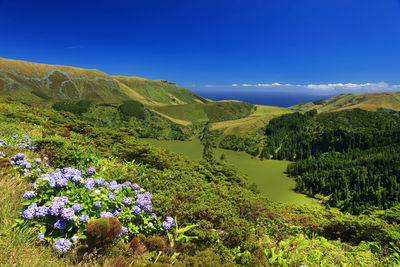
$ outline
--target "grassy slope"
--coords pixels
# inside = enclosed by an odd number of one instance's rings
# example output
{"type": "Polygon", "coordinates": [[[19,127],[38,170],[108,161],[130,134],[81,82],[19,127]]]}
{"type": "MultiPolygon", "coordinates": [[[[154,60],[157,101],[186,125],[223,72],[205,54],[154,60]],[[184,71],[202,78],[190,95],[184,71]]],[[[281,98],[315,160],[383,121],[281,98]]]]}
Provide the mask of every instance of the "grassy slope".
{"type": "Polygon", "coordinates": [[[331,98],[316,104],[312,102],[300,103],[291,107],[293,109],[301,111],[306,111],[310,110],[315,109],[319,112],[333,112],[350,109],[358,108],[370,111],[375,111],[379,108],[390,109],[400,111],[400,92],[390,92],[386,93],[375,93],[353,94],[342,94],[331,98]]]}
{"type": "MultiPolygon", "coordinates": [[[[149,146],[134,148],[139,145],[129,134],[120,136],[121,131],[111,132],[105,129],[93,128],[83,122],[78,121],[73,115],[34,107],[5,100],[0,98],[1,134],[6,136],[25,133],[36,138],[52,132],[60,133],[68,127],[71,135],[61,139],[79,149],[79,155],[89,155],[88,150],[96,150],[99,158],[95,165],[104,177],[121,181],[129,179],[151,189],[157,210],[161,214],[176,212],[182,222],[199,223],[203,241],[197,248],[198,262],[204,258],[204,262],[199,266],[222,266],[221,262],[211,261],[219,254],[231,267],[234,253],[232,247],[240,244],[242,251],[250,249],[253,261],[243,265],[249,266],[274,265],[283,265],[284,260],[288,266],[297,266],[304,264],[311,266],[336,266],[340,265],[357,266],[385,266],[383,251],[378,244],[370,244],[378,254],[373,254],[368,244],[352,245],[344,242],[328,240],[318,235],[331,236],[335,240],[344,236],[349,239],[360,236],[361,240],[378,240],[385,232],[395,236],[396,224],[388,225],[380,219],[357,217],[318,207],[306,207],[278,204],[268,201],[248,189],[246,184],[241,184],[240,173],[235,169],[226,169],[222,163],[217,165],[205,162],[191,162],[173,154],[162,153],[149,146]],[[104,156],[110,153],[130,155],[139,159],[144,155],[136,152],[144,153],[149,155],[146,166],[132,162],[132,157],[127,162],[114,160],[104,156]],[[213,233],[213,229],[226,229],[229,239],[215,243],[206,234],[213,233]],[[164,169],[156,169],[156,162],[170,165],[164,169]],[[214,250],[214,258],[207,257],[206,251],[214,250]]],[[[6,266],[56,266],[73,265],[73,257],[57,258],[52,248],[36,247],[30,232],[20,235],[10,229],[13,219],[18,216],[22,194],[29,186],[29,182],[17,176],[8,168],[0,169],[0,262],[6,266]]],[[[180,258],[195,260],[183,249],[180,258]]],[[[187,244],[186,249],[193,251],[190,246],[196,246],[196,242],[187,244]]],[[[62,155],[75,158],[75,153],[62,155]]],[[[63,153],[67,153],[72,146],[69,145],[63,153]]],[[[17,152],[5,151],[8,156],[17,152]]]]}
{"type": "Polygon", "coordinates": [[[258,129],[264,126],[272,119],[283,114],[291,113],[294,111],[289,109],[280,107],[270,106],[256,105],[256,110],[247,117],[239,119],[213,123],[211,126],[211,130],[222,130],[224,134],[230,134],[241,135],[254,132],[258,129]]]}
{"type": "Polygon", "coordinates": [[[0,94],[7,95],[11,95],[19,99],[43,104],[60,100],[79,100],[84,99],[93,101],[95,103],[110,103],[117,104],[128,99],[132,99],[137,100],[147,105],[173,105],[200,102],[207,102],[207,100],[186,89],[166,81],[154,80],[156,81],[135,77],[111,76],[98,70],[92,70],[66,66],[43,64],[0,58],[0,94]]]}

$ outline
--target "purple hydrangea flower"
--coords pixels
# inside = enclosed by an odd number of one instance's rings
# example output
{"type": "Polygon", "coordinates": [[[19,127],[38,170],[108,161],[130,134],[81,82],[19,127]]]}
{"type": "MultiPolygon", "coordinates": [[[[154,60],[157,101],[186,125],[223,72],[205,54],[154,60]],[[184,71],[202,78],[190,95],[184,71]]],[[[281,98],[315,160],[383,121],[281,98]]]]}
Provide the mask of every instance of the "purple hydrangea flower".
{"type": "Polygon", "coordinates": [[[36,195],[36,192],[34,191],[26,191],[23,196],[24,199],[28,200],[32,198],[36,195]]]}
{"type": "Polygon", "coordinates": [[[35,211],[35,217],[37,218],[41,218],[47,215],[48,213],[48,208],[45,206],[40,206],[36,208],[35,211]]]}
{"type": "Polygon", "coordinates": [[[109,218],[114,217],[112,213],[110,212],[106,212],[104,211],[100,213],[100,218],[109,218]]]}
{"type": "Polygon", "coordinates": [[[124,197],[121,201],[121,203],[127,205],[131,205],[131,198],[127,197],[124,197]]]}
{"type": "Polygon", "coordinates": [[[42,161],[41,158],[36,158],[35,160],[34,158],[34,163],[39,164],[41,164],[42,161]]]}
{"type": "Polygon", "coordinates": [[[140,207],[139,207],[135,205],[136,206],[132,207],[132,210],[134,213],[136,215],[140,214],[141,210],[140,207]]]}
{"type": "Polygon", "coordinates": [[[151,219],[154,220],[157,218],[157,215],[154,213],[151,214],[151,219]]]}
{"type": "Polygon", "coordinates": [[[44,161],[48,161],[50,159],[48,157],[44,157],[43,160],[44,161]]]}
{"type": "Polygon", "coordinates": [[[84,187],[89,190],[93,190],[94,188],[95,182],[93,178],[88,178],[84,180],[83,183],[84,187]]]}
{"type": "Polygon", "coordinates": [[[149,192],[145,192],[144,194],[143,192],[143,197],[150,200],[153,198],[152,194],[149,192]]]}
{"type": "Polygon", "coordinates": [[[58,202],[52,202],[49,207],[48,210],[49,213],[53,216],[58,216],[60,212],[61,207],[58,202]]]}
{"type": "Polygon", "coordinates": [[[124,226],[122,226],[122,230],[121,233],[120,233],[115,236],[118,238],[122,236],[127,234],[128,232],[128,228],[124,226]]]}
{"type": "Polygon", "coordinates": [[[58,197],[57,201],[60,205],[60,206],[64,207],[68,202],[68,198],[65,196],[61,196],[59,197],[58,197]]]}
{"type": "Polygon", "coordinates": [[[72,205],[72,209],[75,211],[73,212],[79,212],[81,209],[82,208],[80,203],[75,203],[72,205]]]}
{"type": "Polygon", "coordinates": [[[135,183],[136,184],[131,185],[131,187],[135,190],[140,190],[140,186],[139,185],[135,183]]]}
{"type": "Polygon", "coordinates": [[[31,184],[31,189],[34,189],[36,185],[36,182],[35,182],[31,184]]]}
{"type": "Polygon", "coordinates": [[[39,233],[37,236],[38,241],[39,240],[43,240],[45,236],[44,235],[43,233],[39,233]]]}
{"type": "Polygon", "coordinates": [[[83,214],[79,217],[79,221],[82,222],[86,222],[84,223],[89,222],[90,218],[88,215],[84,214],[83,214]]]}
{"type": "Polygon", "coordinates": [[[61,187],[66,187],[67,185],[68,180],[65,178],[61,177],[61,178],[56,179],[56,186],[61,187]]]}
{"type": "Polygon", "coordinates": [[[101,201],[96,201],[94,204],[94,206],[99,208],[100,206],[101,208],[101,201]]]}
{"type": "Polygon", "coordinates": [[[53,245],[53,246],[57,251],[59,254],[63,254],[69,250],[72,244],[70,240],[63,238],[59,238],[53,245]]]}
{"type": "Polygon", "coordinates": [[[31,203],[31,206],[30,204],[29,209],[36,209],[38,207],[37,203],[31,203]]]}
{"type": "Polygon", "coordinates": [[[162,228],[166,230],[170,229],[171,226],[172,225],[165,221],[163,222],[162,223],[162,228]]]}
{"type": "Polygon", "coordinates": [[[89,175],[90,176],[95,174],[96,173],[96,169],[92,167],[88,167],[90,168],[87,168],[86,172],[88,176],[89,175]]]}
{"type": "Polygon", "coordinates": [[[11,160],[10,164],[12,165],[10,166],[14,166],[15,165],[15,161],[11,160]]]}
{"type": "Polygon", "coordinates": [[[119,215],[123,210],[119,208],[115,209],[114,208],[113,215],[116,217],[120,216],[119,215]]]}
{"type": "Polygon", "coordinates": [[[150,205],[145,205],[143,208],[144,211],[147,212],[152,212],[152,206],[150,205]]]}
{"type": "Polygon", "coordinates": [[[21,215],[22,215],[23,218],[29,220],[33,219],[35,214],[35,209],[30,208],[25,210],[24,210],[21,215]]]}
{"type": "Polygon", "coordinates": [[[169,223],[170,225],[174,227],[175,225],[175,220],[171,217],[166,217],[165,221],[169,223]]]}
{"type": "Polygon", "coordinates": [[[61,208],[60,213],[61,213],[61,217],[65,220],[70,221],[68,220],[73,220],[75,216],[74,211],[72,208],[61,208]]]}
{"type": "Polygon", "coordinates": [[[99,178],[95,180],[95,184],[98,186],[105,184],[104,183],[104,179],[103,178],[99,178]]]}
{"type": "Polygon", "coordinates": [[[108,198],[111,200],[116,200],[116,195],[114,193],[110,192],[108,195],[108,198]]]}
{"type": "Polygon", "coordinates": [[[63,230],[66,229],[66,225],[67,225],[66,221],[64,219],[60,219],[54,223],[54,228],[63,230]]]}
{"type": "Polygon", "coordinates": [[[36,169],[37,172],[41,173],[41,169],[39,168],[36,169]]]}

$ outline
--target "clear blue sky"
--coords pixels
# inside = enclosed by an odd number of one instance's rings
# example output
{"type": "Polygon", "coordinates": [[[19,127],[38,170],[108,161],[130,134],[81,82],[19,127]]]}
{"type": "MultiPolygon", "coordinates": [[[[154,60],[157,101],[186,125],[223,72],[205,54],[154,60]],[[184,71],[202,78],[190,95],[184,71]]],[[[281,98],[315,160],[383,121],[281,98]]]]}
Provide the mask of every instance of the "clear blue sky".
{"type": "Polygon", "coordinates": [[[195,0],[121,0],[105,1],[75,0],[63,1],[59,0],[47,1],[0,0],[1,25],[0,30],[0,57],[25,60],[43,63],[68,65],[86,68],[96,68],[113,75],[139,76],[152,79],[166,79],[190,88],[210,89],[227,88],[234,84],[239,84],[234,88],[296,88],[321,89],[342,87],[360,89],[374,87],[376,82],[393,89],[392,85],[400,84],[400,0],[195,0]],[[290,84],[286,86],[269,86],[273,83],[290,84]],[[352,83],[346,87],[338,83],[352,83]],[[361,85],[368,82],[373,85],[361,85]]]}

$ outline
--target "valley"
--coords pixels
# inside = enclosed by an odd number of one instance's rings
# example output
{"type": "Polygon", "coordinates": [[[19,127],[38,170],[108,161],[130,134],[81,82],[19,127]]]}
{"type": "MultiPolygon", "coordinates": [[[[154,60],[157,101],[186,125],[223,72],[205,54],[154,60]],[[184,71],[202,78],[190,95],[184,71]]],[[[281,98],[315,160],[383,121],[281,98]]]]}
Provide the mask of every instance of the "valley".
{"type": "MultiPolygon", "coordinates": [[[[244,152],[236,152],[231,150],[221,149],[215,149],[214,154],[216,158],[220,158],[221,154],[225,153],[227,162],[232,164],[249,177],[249,183],[253,183],[257,185],[260,192],[269,198],[270,200],[285,203],[308,204],[318,204],[317,200],[295,192],[295,183],[294,179],[290,178],[285,174],[288,163],[288,161],[275,160],[258,160],[252,159],[250,155],[244,152]]],[[[170,151],[180,153],[192,160],[201,160],[203,148],[199,140],[184,141],[170,140],[166,141],[146,138],[148,139],[142,139],[156,147],[164,148],[170,151]]]]}

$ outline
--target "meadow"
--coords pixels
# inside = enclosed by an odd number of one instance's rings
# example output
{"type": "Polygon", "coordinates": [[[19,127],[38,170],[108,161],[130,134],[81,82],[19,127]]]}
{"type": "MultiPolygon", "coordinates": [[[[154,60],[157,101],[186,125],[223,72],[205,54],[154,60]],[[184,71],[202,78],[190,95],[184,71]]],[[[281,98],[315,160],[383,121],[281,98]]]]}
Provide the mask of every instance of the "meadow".
{"type": "MultiPolygon", "coordinates": [[[[236,152],[231,150],[221,149],[215,149],[214,152],[216,158],[220,158],[221,154],[224,153],[228,162],[232,164],[249,177],[249,182],[257,185],[260,192],[269,198],[270,200],[285,203],[310,204],[317,204],[317,200],[295,192],[294,189],[296,185],[294,179],[288,177],[285,173],[289,161],[273,160],[258,160],[252,159],[250,155],[244,152],[236,152]]],[[[154,146],[164,148],[170,151],[180,153],[189,159],[194,160],[198,160],[202,159],[202,153],[203,147],[199,140],[184,141],[170,140],[166,141],[147,138],[142,140],[144,140],[154,146]]]]}

